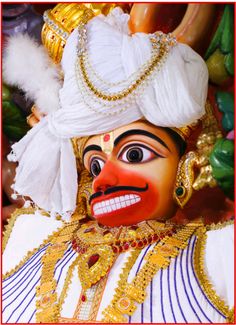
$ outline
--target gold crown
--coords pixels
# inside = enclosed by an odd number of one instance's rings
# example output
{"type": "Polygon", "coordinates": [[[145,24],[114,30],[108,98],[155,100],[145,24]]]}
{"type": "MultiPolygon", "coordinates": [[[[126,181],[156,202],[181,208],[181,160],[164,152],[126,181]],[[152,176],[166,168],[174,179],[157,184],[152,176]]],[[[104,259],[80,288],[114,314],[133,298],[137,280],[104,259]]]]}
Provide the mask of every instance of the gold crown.
{"type": "Polygon", "coordinates": [[[90,4],[66,3],[62,3],[57,5],[53,9],[47,10],[44,14],[44,19],[45,23],[43,27],[41,35],[43,44],[46,48],[50,56],[56,64],[60,62],[62,57],[63,50],[65,46],[67,39],[76,27],[81,23],[86,23],[92,18],[97,15],[102,13],[105,14],[109,13],[116,5],[111,3],[97,4],[96,3],[90,4]]]}

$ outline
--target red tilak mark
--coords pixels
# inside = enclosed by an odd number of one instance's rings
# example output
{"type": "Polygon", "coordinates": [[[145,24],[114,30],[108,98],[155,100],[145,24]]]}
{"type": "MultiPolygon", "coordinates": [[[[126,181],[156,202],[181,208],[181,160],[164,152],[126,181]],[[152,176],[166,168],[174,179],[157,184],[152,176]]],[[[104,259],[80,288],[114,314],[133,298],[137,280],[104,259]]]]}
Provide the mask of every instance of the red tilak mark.
{"type": "Polygon", "coordinates": [[[105,134],[103,138],[104,142],[108,142],[110,139],[110,135],[109,134],[105,134]]]}

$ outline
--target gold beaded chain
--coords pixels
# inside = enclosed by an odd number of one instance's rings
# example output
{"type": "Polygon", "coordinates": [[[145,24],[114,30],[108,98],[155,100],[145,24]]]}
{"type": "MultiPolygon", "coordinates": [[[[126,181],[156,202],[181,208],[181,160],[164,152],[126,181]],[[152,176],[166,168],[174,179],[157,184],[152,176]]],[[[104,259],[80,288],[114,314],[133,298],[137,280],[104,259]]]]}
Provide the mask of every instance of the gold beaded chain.
{"type": "Polygon", "coordinates": [[[114,296],[110,304],[103,312],[104,318],[103,316],[102,322],[119,323],[124,323],[128,321],[124,315],[131,316],[137,308],[135,303],[143,303],[146,296],[145,290],[156,273],[161,269],[167,268],[171,262],[171,258],[177,257],[181,250],[187,246],[188,240],[201,224],[196,224],[192,223],[186,225],[171,237],[167,236],[156,245],[151,252],[148,253],[145,259],[146,263],[137,274],[131,283],[127,283],[127,267],[125,267],[123,272],[120,276],[120,280],[114,296]]]}
{"type": "MultiPolygon", "coordinates": [[[[116,102],[120,106],[124,106],[124,102],[121,100],[126,100],[127,96],[131,100],[129,95],[137,96],[136,92],[137,88],[143,86],[150,76],[155,71],[159,71],[167,57],[168,54],[171,48],[176,45],[176,39],[170,34],[165,34],[161,32],[157,32],[153,34],[148,35],[152,47],[151,58],[146,62],[134,73],[124,80],[113,83],[103,80],[93,68],[88,59],[88,52],[86,48],[87,40],[87,31],[86,26],[83,22],[78,25],[78,41],[77,50],[78,58],[76,64],[77,81],[84,100],[88,108],[93,110],[85,99],[84,90],[88,96],[96,102],[98,99],[102,101],[101,105],[106,107],[113,108],[110,104],[107,106],[107,102],[116,102]],[[96,87],[89,75],[89,69],[91,74],[95,76],[95,78],[106,85],[115,86],[125,83],[126,88],[115,93],[104,92],[96,87]],[[89,91],[96,96],[91,96],[89,91]]],[[[106,115],[102,109],[99,113],[106,115]]],[[[116,111],[111,113],[112,115],[116,113],[116,111]]],[[[97,113],[99,112],[94,109],[97,113]]]]}
{"type": "Polygon", "coordinates": [[[111,101],[115,101],[120,100],[126,97],[136,90],[139,85],[144,81],[146,80],[148,76],[152,73],[155,67],[162,61],[164,57],[167,53],[166,46],[162,44],[161,43],[159,54],[155,57],[153,59],[151,63],[147,69],[126,89],[122,91],[112,94],[108,94],[104,93],[96,88],[93,84],[88,75],[85,68],[84,58],[84,54],[79,57],[79,63],[83,78],[87,86],[90,90],[95,96],[104,100],[111,101]]]}

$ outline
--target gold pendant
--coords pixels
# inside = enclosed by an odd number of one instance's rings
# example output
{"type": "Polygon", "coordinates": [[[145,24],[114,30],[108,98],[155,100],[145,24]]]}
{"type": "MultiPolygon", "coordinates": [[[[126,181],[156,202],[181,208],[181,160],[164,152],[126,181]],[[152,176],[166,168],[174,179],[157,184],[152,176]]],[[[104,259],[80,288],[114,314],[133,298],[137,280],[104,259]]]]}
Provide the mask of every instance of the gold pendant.
{"type": "Polygon", "coordinates": [[[112,250],[111,246],[107,245],[103,245],[99,246],[89,247],[86,253],[82,254],[78,264],[78,273],[81,283],[83,290],[90,288],[93,284],[97,283],[103,276],[105,276],[113,264],[114,263],[116,254],[112,250]]]}

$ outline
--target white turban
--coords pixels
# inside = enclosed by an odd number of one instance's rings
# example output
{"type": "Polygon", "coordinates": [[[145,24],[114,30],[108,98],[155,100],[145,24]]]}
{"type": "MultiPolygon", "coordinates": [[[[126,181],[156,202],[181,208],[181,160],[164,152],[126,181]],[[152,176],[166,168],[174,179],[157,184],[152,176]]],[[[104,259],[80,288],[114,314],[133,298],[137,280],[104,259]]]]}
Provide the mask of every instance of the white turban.
{"type": "MultiPolygon", "coordinates": [[[[77,191],[77,175],[76,164],[70,138],[99,134],[133,122],[143,117],[155,125],[166,127],[181,127],[193,123],[203,115],[207,92],[208,80],[207,68],[202,58],[189,47],[183,44],[178,44],[171,49],[164,64],[149,82],[126,109],[115,108],[119,113],[111,114],[113,108],[103,106],[95,100],[91,104],[86,101],[81,88],[76,71],[76,64],[78,57],[78,30],[76,29],[68,38],[62,58],[62,66],[64,74],[64,83],[59,92],[60,106],[58,110],[49,114],[28,132],[26,136],[12,147],[13,151],[10,157],[19,163],[16,173],[14,189],[17,193],[29,197],[41,208],[54,213],[58,213],[63,216],[69,215],[75,210],[77,191]]],[[[87,38],[86,45],[89,59],[98,76],[109,83],[116,83],[122,80],[126,80],[137,72],[151,57],[152,46],[149,34],[139,33],[130,35],[128,27],[129,15],[123,13],[121,9],[116,8],[106,17],[102,15],[95,17],[87,23],[87,38]]],[[[118,85],[103,86],[103,91],[113,93],[120,90],[118,85]]]]}

